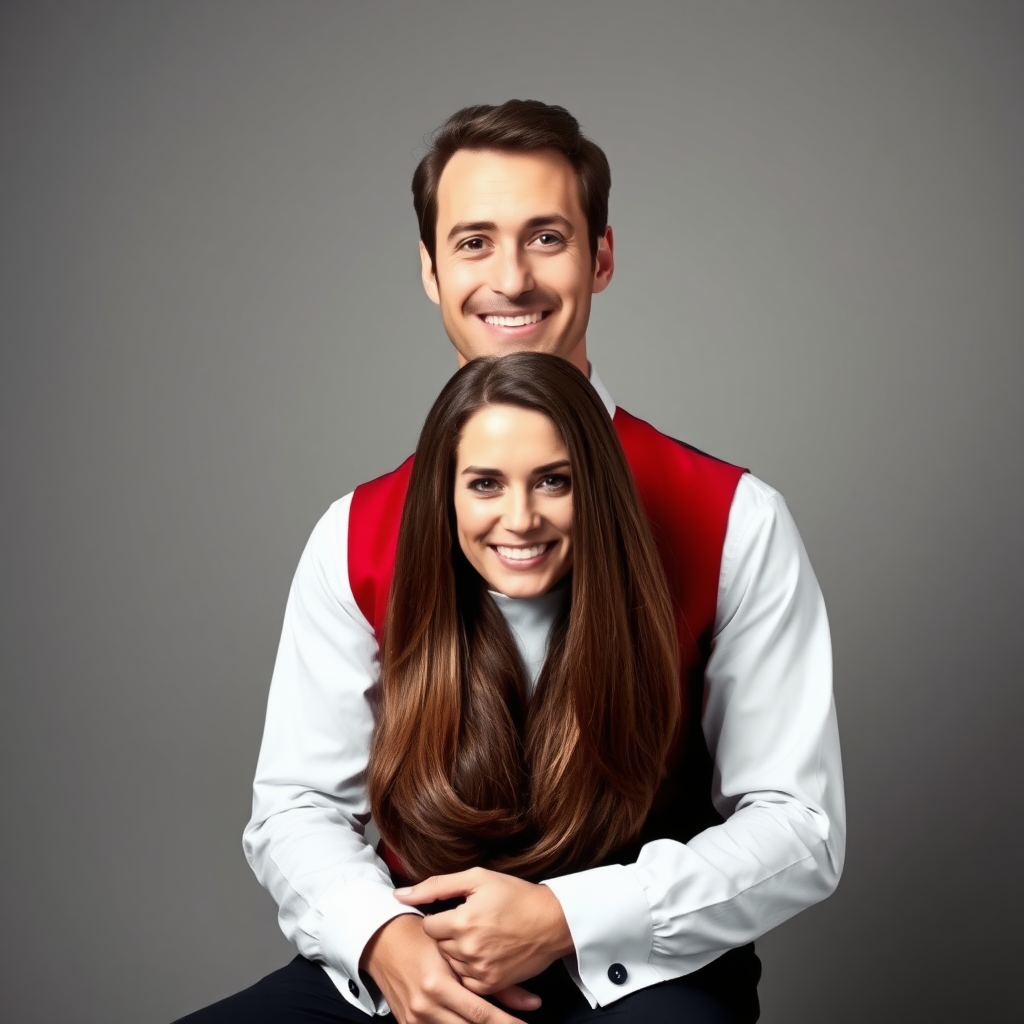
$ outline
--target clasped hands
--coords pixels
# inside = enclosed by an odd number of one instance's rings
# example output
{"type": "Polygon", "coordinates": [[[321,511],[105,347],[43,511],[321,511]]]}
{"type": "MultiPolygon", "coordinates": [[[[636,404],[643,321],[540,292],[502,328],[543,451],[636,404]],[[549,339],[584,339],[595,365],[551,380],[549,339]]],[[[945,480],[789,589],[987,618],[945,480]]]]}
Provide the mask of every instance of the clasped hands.
{"type": "Polygon", "coordinates": [[[471,1021],[475,1024],[515,1024],[518,1020],[482,998],[489,995],[510,1009],[525,1011],[538,1008],[541,1000],[516,984],[543,971],[553,961],[572,952],[572,939],[557,897],[546,887],[480,867],[454,874],[434,876],[414,886],[395,890],[395,897],[408,907],[461,896],[466,901],[456,908],[421,918],[405,915],[393,919],[379,929],[365,949],[363,966],[377,983],[401,1024],[471,1021]]]}

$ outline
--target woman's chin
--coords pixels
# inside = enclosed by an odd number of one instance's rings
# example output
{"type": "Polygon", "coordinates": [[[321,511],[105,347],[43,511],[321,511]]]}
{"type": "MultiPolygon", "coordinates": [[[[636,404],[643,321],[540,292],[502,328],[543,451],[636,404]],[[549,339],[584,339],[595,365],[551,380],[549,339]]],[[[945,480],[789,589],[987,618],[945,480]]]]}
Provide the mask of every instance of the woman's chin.
{"type": "Polygon", "coordinates": [[[548,592],[554,584],[550,581],[509,580],[489,582],[489,588],[510,598],[523,599],[538,597],[548,592]]]}
{"type": "Polygon", "coordinates": [[[524,599],[538,597],[561,585],[570,575],[570,568],[558,573],[547,572],[541,573],[509,572],[505,573],[489,574],[485,579],[488,589],[513,599],[524,599]]]}

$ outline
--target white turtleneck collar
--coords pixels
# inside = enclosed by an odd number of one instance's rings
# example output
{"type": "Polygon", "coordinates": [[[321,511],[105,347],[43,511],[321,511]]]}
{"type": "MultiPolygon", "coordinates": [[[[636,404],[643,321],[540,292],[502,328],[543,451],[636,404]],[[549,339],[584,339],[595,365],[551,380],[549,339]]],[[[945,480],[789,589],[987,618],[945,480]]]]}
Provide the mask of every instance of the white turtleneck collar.
{"type": "Polygon", "coordinates": [[[488,591],[509,626],[522,659],[531,695],[535,688],[544,664],[551,629],[558,615],[571,592],[571,584],[557,585],[549,591],[539,596],[528,598],[512,598],[494,591],[488,591]]]}

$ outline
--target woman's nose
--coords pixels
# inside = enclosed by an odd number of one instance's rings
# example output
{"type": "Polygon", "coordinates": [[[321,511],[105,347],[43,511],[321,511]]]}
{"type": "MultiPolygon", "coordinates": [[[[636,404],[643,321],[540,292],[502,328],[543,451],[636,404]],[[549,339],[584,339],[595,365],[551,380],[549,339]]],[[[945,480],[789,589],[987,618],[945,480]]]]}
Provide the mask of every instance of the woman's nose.
{"type": "Polygon", "coordinates": [[[534,529],[539,523],[539,516],[528,496],[510,493],[504,512],[502,525],[511,532],[524,533],[534,529]]]}

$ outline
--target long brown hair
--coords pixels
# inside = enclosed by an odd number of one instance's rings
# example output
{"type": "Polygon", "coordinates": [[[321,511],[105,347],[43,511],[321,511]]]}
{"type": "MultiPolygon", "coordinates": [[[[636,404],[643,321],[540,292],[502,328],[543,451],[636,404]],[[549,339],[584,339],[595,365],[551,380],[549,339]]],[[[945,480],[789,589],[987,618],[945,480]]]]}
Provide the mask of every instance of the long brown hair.
{"type": "Polygon", "coordinates": [[[598,240],[606,230],[611,179],[609,163],[603,150],[584,135],[576,118],[563,107],[534,100],[511,99],[500,105],[474,105],[457,110],[431,136],[429,149],[416,168],[412,182],[412,190],[421,239],[433,264],[436,253],[437,191],[441,175],[449,159],[460,149],[530,152],[548,149],[562,154],[570,162],[576,176],[581,207],[587,218],[591,257],[596,258],[598,240]]]}
{"type": "Polygon", "coordinates": [[[561,358],[529,352],[471,361],[452,377],[429,412],[421,433],[400,528],[395,569],[384,631],[378,717],[367,770],[372,812],[383,837],[414,878],[482,865],[529,878],[591,866],[638,834],[663,774],[680,719],[677,640],[665,577],[633,480],[606,409],[585,376],[561,358]],[[554,626],[537,689],[528,700],[524,672],[513,638],[484,581],[470,568],[455,538],[453,498],[455,460],[463,423],[482,407],[501,403],[539,411],[551,419],[567,447],[572,468],[573,566],[568,606],[554,626]]]}

